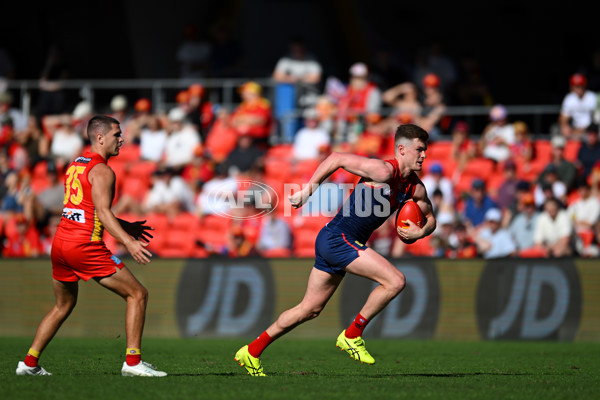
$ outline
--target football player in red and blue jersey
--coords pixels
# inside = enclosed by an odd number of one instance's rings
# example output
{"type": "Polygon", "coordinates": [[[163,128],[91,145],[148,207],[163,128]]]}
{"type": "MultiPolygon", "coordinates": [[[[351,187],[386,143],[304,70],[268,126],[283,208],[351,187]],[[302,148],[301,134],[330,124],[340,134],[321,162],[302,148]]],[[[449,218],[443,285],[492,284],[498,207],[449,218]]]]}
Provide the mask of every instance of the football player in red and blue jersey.
{"type": "Polygon", "coordinates": [[[369,322],[393,299],[405,288],[405,276],[385,258],[365,245],[372,233],[409,199],[416,201],[424,216],[425,222],[421,228],[411,220],[403,221],[409,228],[397,230],[401,240],[408,242],[430,235],[436,227],[436,222],[426,190],[416,173],[422,170],[429,136],[425,130],[412,124],[398,126],[395,136],[395,158],[388,160],[373,159],[346,153],[332,153],[319,165],[307,185],[289,197],[292,207],[298,208],[305,204],[321,183],[341,167],[361,178],[348,198],[337,214],[318,234],[315,245],[316,260],[308,280],[305,296],[298,305],[281,313],[277,320],[255,340],[238,351],[234,359],[253,376],[265,376],[259,357],[266,347],[276,339],[303,323],[318,316],[341,282],[346,272],[368,278],[380,284],[372,292],[353,322],[337,338],[336,346],[349,353],[352,358],[365,364],[373,364],[375,360],[366,349],[362,333],[369,322]]]}

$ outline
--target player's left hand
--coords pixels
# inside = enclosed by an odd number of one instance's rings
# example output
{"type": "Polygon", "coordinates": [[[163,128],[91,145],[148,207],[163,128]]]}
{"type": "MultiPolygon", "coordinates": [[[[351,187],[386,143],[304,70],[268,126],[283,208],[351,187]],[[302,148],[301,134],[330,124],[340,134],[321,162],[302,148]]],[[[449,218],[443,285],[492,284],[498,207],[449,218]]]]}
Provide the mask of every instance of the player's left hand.
{"type": "Polygon", "coordinates": [[[147,231],[154,230],[154,228],[150,226],[144,225],[146,220],[141,221],[129,222],[127,227],[124,227],[127,233],[137,240],[142,240],[148,243],[153,236],[147,231]]]}
{"type": "Polygon", "coordinates": [[[407,241],[420,239],[422,236],[422,229],[412,221],[407,219],[408,220],[402,220],[401,222],[409,226],[406,228],[398,227],[397,230],[398,235],[404,240],[408,240],[407,241]]]}

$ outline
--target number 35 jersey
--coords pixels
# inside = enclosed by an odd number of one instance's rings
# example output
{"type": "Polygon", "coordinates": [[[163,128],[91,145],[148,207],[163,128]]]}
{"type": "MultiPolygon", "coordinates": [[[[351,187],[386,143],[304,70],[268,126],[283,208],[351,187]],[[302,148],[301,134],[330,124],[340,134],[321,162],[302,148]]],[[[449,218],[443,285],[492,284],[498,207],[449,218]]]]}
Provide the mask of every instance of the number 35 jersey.
{"type": "Polygon", "coordinates": [[[95,207],[92,198],[91,185],[88,179],[89,171],[96,165],[100,163],[106,163],[105,159],[97,153],[90,152],[86,152],[81,156],[77,157],[68,167],[66,171],[65,184],[65,193],[63,202],[64,206],[61,220],[57,228],[56,237],[66,241],[87,242],[101,241],[102,239],[104,228],[97,216],[95,207]]]}

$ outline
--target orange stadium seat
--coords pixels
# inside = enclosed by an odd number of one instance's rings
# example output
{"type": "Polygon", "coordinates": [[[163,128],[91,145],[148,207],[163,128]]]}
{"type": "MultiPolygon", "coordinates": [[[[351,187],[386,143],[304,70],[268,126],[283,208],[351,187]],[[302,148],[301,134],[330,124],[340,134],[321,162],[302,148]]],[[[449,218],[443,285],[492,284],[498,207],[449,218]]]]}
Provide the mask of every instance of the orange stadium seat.
{"type": "Polygon", "coordinates": [[[312,176],[319,165],[321,161],[317,160],[310,159],[306,160],[298,161],[293,168],[293,172],[296,177],[305,182],[309,180],[312,176]]]}
{"type": "Polygon", "coordinates": [[[312,216],[301,216],[299,215],[293,218],[293,225],[295,229],[306,229],[319,230],[327,224],[332,218],[331,216],[318,215],[312,216]]]}
{"type": "Polygon", "coordinates": [[[45,176],[36,176],[34,175],[31,180],[30,186],[32,190],[36,195],[47,189],[51,186],[53,182],[51,181],[49,177],[45,176]]]}
{"type": "Polygon", "coordinates": [[[467,175],[461,175],[461,176],[454,186],[455,198],[458,198],[457,199],[461,197],[463,193],[469,193],[471,189],[472,183],[475,178],[473,176],[467,175]]]}
{"type": "Polygon", "coordinates": [[[431,234],[411,244],[406,244],[406,252],[413,256],[430,257],[434,255],[434,250],[431,244],[431,234]]]}
{"type": "Polygon", "coordinates": [[[525,163],[525,162],[521,160],[516,162],[516,174],[519,179],[525,180],[530,182],[535,181],[544,169],[549,162],[543,159],[537,159],[537,158],[529,163],[525,163]]]}
{"type": "Polygon", "coordinates": [[[216,215],[206,215],[201,219],[200,223],[197,227],[195,235],[196,239],[211,247],[222,247],[227,245],[228,235],[232,220],[229,218],[216,215]]]}
{"type": "Polygon", "coordinates": [[[293,145],[289,144],[279,144],[275,145],[268,149],[266,157],[271,158],[280,158],[286,160],[291,161],[293,153],[293,145]]]}
{"type": "Polygon", "coordinates": [[[552,146],[550,140],[538,139],[533,142],[535,153],[533,161],[542,160],[547,163],[551,160],[552,154],[552,146]]]}
{"type": "Polygon", "coordinates": [[[260,251],[260,255],[263,257],[270,258],[287,258],[291,256],[292,254],[291,250],[287,248],[276,248],[274,249],[264,250],[260,251]]]}
{"type": "Polygon", "coordinates": [[[197,230],[195,234],[195,239],[199,246],[204,247],[212,253],[220,253],[220,250],[227,247],[228,243],[228,236],[226,232],[218,231],[207,229],[197,230]]]}
{"type": "Polygon", "coordinates": [[[168,236],[168,230],[167,226],[161,226],[151,222],[147,220],[146,225],[152,226],[154,229],[150,234],[154,237],[150,239],[147,249],[156,254],[160,254],[165,244],[166,237],[168,236]]]}
{"type": "Polygon", "coordinates": [[[265,176],[272,179],[285,179],[290,176],[291,172],[291,167],[290,160],[285,160],[277,158],[266,158],[264,162],[265,164],[265,176]]]}
{"type": "Polygon", "coordinates": [[[4,235],[8,238],[14,237],[18,235],[17,226],[17,219],[19,215],[20,214],[15,214],[17,215],[8,215],[5,217],[4,224],[4,235]]]}
{"type": "Polygon", "coordinates": [[[108,163],[110,167],[114,172],[116,176],[116,178],[117,186],[125,177],[128,165],[126,162],[122,161],[117,158],[111,158],[108,163]]]}
{"type": "Polygon", "coordinates": [[[294,251],[294,255],[295,257],[304,258],[314,258],[315,256],[315,250],[314,245],[310,247],[296,248],[294,251]]]}
{"type": "Polygon", "coordinates": [[[288,181],[285,179],[276,179],[264,176],[261,180],[260,178],[260,182],[268,186],[273,189],[273,191],[277,194],[279,203],[281,204],[284,194],[284,186],[288,181]]]}
{"type": "Polygon", "coordinates": [[[462,176],[467,175],[482,178],[480,179],[486,180],[495,170],[495,164],[492,160],[484,158],[474,158],[467,163],[463,171],[462,172],[462,176]]]}
{"type": "Polygon", "coordinates": [[[140,202],[142,202],[146,194],[150,188],[150,180],[140,177],[133,177],[126,174],[119,185],[119,190],[118,195],[119,197],[126,194],[131,196],[140,202]]]}
{"type": "Polygon", "coordinates": [[[152,175],[158,168],[157,163],[150,161],[138,161],[131,164],[127,170],[127,174],[129,177],[133,177],[145,179],[150,179],[152,175]]]}
{"type": "Polygon", "coordinates": [[[129,222],[141,221],[145,220],[145,217],[141,216],[136,215],[138,214],[128,213],[121,213],[117,215],[118,218],[129,222]]]}
{"type": "Polygon", "coordinates": [[[294,255],[297,257],[315,257],[315,244],[316,238],[320,229],[321,228],[317,229],[313,227],[307,228],[299,228],[293,230],[294,244],[294,255]]]}
{"type": "Polygon", "coordinates": [[[194,213],[190,212],[181,212],[172,219],[169,224],[169,230],[173,229],[185,231],[186,229],[189,233],[196,231],[196,230],[200,224],[200,220],[198,216],[194,213]]]}
{"type": "Polygon", "coordinates": [[[169,219],[165,214],[159,213],[148,213],[145,217],[146,221],[146,225],[152,226],[157,232],[163,232],[163,235],[168,229],[169,223],[169,219]]]}
{"type": "Polygon", "coordinates": [[[220,215],[215,214],[213,215],[204,215],[200,221],[200,227],[220,231],[224,231],[224,232],[228,231],[231,225],[231,219],[220,215]]]}
{"type": "Polygon", "coordinates": [[[581,142],[578,140],[568,140],[566,143],[563,154],[565,159],[569,161],[574,162],[577,160],[578,152],[581,146],[581,142]]]}
{"type": "Polygon", "coordinates": [[[162,246],[157,252],[160,257],[171,258],[187,258],[192,257],[195,251],[196,243],[194,235],[190,233],[187,229],[182,230],[170,228],[168,231],[162,246]]]}
{"type": "Polygon", "coordinates": [[[42,160],[35,165],[32,171],[32,179],[44,177],[48,176],[47,175],[47,167],[48,165],[46,161],[42,160]]]}
{"type": "Polygon", "coordinates": [[[117,158],[122,162],[135,162],[140,160],[140,149],[139,145],[135,144],[124,144],[120,149],[119,154],[117,158]]]}
{"type": "Polygon", "coordinates": [[[487,178],[486,183],[487,188],[489,193],[493,196],[495,196],[496,195],[498,190],[502,185],[506,179],[504,173],[500,172],[495,172],[487,178]]]}
{"type": "Polygon", "coordinates": [[[451,141],[439,141],[430,143],[426,152],[428,160],[443,160],[450,159],[451,155],[452,143],[451,141]]]}

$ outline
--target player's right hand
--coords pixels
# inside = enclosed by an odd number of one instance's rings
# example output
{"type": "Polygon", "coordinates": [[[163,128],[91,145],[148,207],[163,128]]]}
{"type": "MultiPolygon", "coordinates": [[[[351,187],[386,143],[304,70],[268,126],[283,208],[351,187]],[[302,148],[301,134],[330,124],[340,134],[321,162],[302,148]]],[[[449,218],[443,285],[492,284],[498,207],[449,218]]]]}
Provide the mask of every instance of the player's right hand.
{"type": "Polygon", "coordinates": [[[293,194],[288,196],[288,198],[293,208],[298,208],[305,204],[308,199],[310,196],[309,186],[308,185],[303,188],[303,189],[298,191],[293,194]]]}
{"type": "Polygon", "coordinates": [[[132,256],[137,263],[144,265],[149,263],[152,256],[151,252],[145,248],[149,244],[138,240],[131,240],[126,246],[128,251],[132,256]]]}

